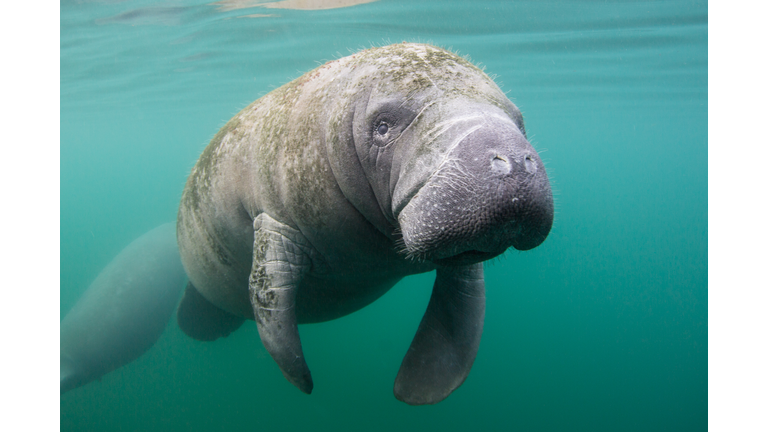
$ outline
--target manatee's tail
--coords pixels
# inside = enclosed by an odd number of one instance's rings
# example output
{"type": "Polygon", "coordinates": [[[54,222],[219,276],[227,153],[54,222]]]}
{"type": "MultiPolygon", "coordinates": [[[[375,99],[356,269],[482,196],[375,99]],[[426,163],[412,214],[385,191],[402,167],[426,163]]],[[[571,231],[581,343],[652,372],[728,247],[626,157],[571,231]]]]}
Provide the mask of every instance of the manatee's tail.
{"type": "Polygon", "coordinates": [[[204,341],[213,341],[219,338],[228,336],[232,332],[238,329],[246,319],[231,314],[217,307],[204,298],[189,281],[186,290],[177,311],[177,322],[182,331],[193,339],[204,341]]]}
{"type": "Polygon", "coordinates": [[[60,394],[63,394],[68,391],[78,387],[84,384],[81,374],[78,372],[70,358],[64,355],[60,355],[60,394]]]}

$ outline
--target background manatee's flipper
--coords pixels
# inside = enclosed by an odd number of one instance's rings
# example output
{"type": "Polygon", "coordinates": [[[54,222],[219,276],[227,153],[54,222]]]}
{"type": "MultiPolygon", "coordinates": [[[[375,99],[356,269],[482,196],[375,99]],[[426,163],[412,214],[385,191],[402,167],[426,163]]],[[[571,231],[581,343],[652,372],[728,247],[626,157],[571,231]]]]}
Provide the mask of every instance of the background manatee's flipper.
{"type": "Polygon", "coordinates": [[[311,248],[306,240],[300,232],[262,213],[254,221],[254,247],[252,271],[249,280],[250,297],[261,340],[287,379],[305,393],[310,394],[313,387],[311,375],[304,358],[298,331],[295,303],[297,289],[303,276],[309,269],[311,264],[308,253],[311,248]]]}
{"type": "Polygon", "coordinates": [[[245,319],[222,310],[205,299],[190,282],[187,287],[177,313],[177,321],[183,332],[194,339],[205,341],[213,341],[219,338],[227,336],[241,326],[245,319]]]}
{"type": "Polygon", "coordinates": [[[475,359],[482,333],[485,308],[485,297],[482,262],[468,266],[438,268],[435,282],[429,305],[400,368],[395,383],[394,392],[397,399],[412,405],[433,404],[441,401],[462,384],[467,376],[475,359]]]}

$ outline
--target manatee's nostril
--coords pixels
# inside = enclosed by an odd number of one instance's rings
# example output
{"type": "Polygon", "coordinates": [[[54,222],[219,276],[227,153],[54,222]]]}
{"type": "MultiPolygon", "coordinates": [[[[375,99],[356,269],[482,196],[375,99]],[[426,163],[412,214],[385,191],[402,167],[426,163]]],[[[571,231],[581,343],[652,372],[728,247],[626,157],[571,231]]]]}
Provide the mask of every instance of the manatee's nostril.
{"type": "Polygon", "coordinates": [[[524,163],[525,169],[528,173],[532,174],[536,173],[538,168],[536,163],[532,156],[533,155],[527,154],[524,159],[524,163]]]}
{"type": "Polygon", "coordinates": [[[511,171],[511,165],[507,159],[502,156],[496,155],[491,162],[492,166],[492,170],[497,173],[504,175],[507,174],[511,171]]]}

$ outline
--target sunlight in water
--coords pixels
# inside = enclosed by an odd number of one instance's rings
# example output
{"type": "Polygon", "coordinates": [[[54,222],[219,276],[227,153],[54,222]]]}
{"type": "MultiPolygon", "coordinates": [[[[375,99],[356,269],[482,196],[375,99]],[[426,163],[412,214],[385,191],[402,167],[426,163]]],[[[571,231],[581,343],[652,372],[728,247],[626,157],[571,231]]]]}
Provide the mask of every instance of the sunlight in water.
{"type": "Polygon", "coordinates": [[[224,11],[229,11],[239,9],[257,7],[284,9],[307,10],[318,10],[342,8],[374,2],[378,0],[285,0],[274,2],[265,2],[257,0],[222,0],[211,4],[217,5],[219,10],[224,11]]]}

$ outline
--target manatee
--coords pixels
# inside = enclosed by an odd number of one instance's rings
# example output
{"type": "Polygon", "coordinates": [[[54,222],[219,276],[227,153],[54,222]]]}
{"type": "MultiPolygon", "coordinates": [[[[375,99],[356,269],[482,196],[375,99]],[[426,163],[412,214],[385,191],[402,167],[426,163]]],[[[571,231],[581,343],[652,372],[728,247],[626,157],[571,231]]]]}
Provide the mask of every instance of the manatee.
{"type": "Polygon", "coordinates": [[[235,330],[247,319],[255,319],[260,339],[288,381],[309,395],[314,385],[303,354],[297,324],[330,321],[359,310],[380,297],[405,276],[437,270],[430,302],[395,379],[394,393],[397,399],[413,405],[438,403],[464,382],[474,361],[482,335],[485,307],[483,262],[503,254],[510,247],[527,251],[545,240],[553,224],[553,198],[544,166],[527,139],[521,112],[481,69],[454,53],[426,44],[405,43],[369,49],[325,64],[263,96],[234,116],[214,137],[193,168],[183,191],[177,221],[177,235],[182,261],[190,281],[178,310],[180,328],[192,338],[212,341],[235,330]]]}
{"type": "Polygon", "coordinates": [[[105,267],[62,321],[60,327],[60,390],[62,394],[68,391],[86,384],[136,359],[154,345],[164,330],[178,303],[185,286],[186,278],[179,254],[175,234],[175,223],[168,223],[152,230],[132,242],[105,267]]]}

